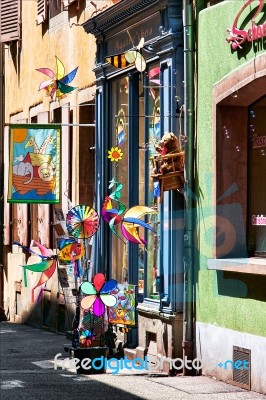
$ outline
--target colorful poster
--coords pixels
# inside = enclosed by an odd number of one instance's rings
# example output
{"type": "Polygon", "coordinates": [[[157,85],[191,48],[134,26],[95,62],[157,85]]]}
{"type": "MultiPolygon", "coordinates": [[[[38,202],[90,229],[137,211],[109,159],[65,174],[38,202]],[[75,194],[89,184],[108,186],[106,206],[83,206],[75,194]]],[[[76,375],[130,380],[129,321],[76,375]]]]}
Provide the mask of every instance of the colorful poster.
{"type": "Polygon", "coordinates": [[[54,125],[27,124],[23,125],[10,125],[10,158],[8,200],[9,203],[59,203],[60,199],[60,151],[61,129],[61,125],[54,125]]]}
{"type": "Polygon", "coordinates": [[[117,303],[112,307],[108,307],[108,317],[111,324],[119,325],[136,326],[136,286],[128,284],[118,284],[116,289],[111,293],[117,297],[117,303]]]}

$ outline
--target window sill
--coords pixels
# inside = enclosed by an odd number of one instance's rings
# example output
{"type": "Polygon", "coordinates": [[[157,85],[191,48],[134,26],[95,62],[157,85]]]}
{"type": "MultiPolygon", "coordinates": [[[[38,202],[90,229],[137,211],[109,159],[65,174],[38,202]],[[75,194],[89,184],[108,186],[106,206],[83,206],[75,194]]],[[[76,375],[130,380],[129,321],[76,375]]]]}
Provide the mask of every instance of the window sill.
{"type": "Polygon", "coordinates": [[[225,259],[208,259],[207,266],[208,270],[218,270],[234,272],[248,274],[262,275],[266,275],[266,258],[253,257],[251,258],[225,259]]]}

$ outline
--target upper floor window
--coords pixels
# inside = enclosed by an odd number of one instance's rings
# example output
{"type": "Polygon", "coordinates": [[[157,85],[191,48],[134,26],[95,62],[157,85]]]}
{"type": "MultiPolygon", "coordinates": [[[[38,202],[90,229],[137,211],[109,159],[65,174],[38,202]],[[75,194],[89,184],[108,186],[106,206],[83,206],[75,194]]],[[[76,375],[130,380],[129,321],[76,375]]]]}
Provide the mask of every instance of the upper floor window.
{"type": "Polygon", "coordinates": [[[11,42],[20,39],[21,35],[20,23],[21,1],[19,0],[0,0],[0,41],[3,43],[11,42]]]}

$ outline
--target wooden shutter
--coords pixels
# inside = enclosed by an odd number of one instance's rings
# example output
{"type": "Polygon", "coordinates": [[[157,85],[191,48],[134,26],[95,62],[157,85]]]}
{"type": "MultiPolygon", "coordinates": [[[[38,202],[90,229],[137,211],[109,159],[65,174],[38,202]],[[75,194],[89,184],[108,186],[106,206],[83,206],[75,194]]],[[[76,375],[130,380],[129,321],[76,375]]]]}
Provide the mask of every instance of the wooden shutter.
{"type": "Polygon", "coordinates": [[[44,22],[48,17],[48,13],[47,0],[37,0],[37,17],[36,21],[37,25],[38,25],[44,22]]]}
{"type": "Polygon", "coordinates": [[[0,0],[0,41],[4,43],[14,41],[20,39],[20,0],[0,0]]]}

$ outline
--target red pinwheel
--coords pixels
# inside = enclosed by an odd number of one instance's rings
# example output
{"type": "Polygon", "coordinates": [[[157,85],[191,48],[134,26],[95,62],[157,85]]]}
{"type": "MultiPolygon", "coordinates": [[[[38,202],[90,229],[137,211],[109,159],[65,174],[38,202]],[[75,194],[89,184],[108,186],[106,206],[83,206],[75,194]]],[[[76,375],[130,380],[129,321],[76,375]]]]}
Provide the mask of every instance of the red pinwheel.
{"type": "Polygon", "coordinates": [[[57,70],[56,75],[52,70],[48,68],[40,68],[35,70],[41,72],[51,78],[50,79],[41,83],[38,90],[46,89],[47,93],[52,98],[60,99],[66,96],[64,95],[76,89],[76,87],[70,86],[68,85],[74,78],[77,72],[78,67],[77,67],[65,76],[65,69],[63,64],[56,56],[56,62],[57,70]]]}
{"type": "Polygon", "coordinates": [[[117,281],[112,279],[106,282],[105,277],[102,273],[98,273],[93,277],[92,282],[83,282],[81,285],[81,290],[83,294],[87,295],[81,301],[81,307],[84,309],[90,309],[91,307],[94,314],[99,317],[103,315],[105,311],[105,306],[111,307],[115,305],[117,300],[115,296],[110,294],[117,286],[117,281]]]}

